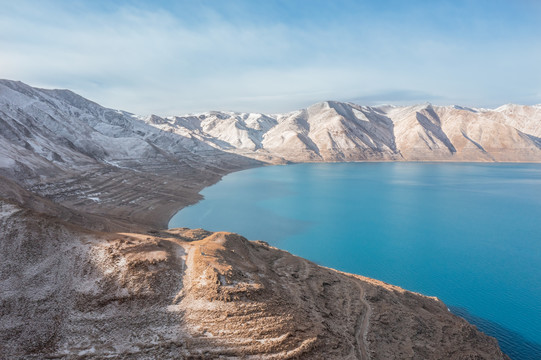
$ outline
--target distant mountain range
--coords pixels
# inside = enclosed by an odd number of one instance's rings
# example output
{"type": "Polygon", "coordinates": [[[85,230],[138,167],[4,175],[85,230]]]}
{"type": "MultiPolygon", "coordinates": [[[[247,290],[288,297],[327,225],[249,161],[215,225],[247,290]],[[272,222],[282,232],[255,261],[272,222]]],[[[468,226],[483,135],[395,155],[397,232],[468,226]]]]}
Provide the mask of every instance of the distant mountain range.
{"type": "Polygon", "coordinates": [[[219,149],[266,161],[291,161],[295,162],[322,161],[397,160],[416,161],[430,160],[445,161],[541,161],[541,106],[505,105],[493,110],[466,108],[458,106],[434,106],[430,104],[403,107],[391,106],[368,107],[349,103],[326,101],[292,113],[268,115],[251,113],[211,112],[190,116],[161,118],[154,115],[143,120],[161,129],[197,139],[219,149]]]}

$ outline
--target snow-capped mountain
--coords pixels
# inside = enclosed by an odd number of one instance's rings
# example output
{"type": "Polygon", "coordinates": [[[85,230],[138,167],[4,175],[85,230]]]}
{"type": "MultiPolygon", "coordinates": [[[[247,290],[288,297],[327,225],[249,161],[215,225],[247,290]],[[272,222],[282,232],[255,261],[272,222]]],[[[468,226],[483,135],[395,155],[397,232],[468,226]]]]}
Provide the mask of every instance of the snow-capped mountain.
{"type": "Polygon", "coordinates": [[[17,172],[25,171],[30,175],[40,174],[46,168],[58,168],[64,170],[85,169],[98,164],[106,164],[114,167],[144,170],[164,163],[181,167],[224,166],[227,161],[217,156],[223,153],[192,137],[180,136],[159,130],[138,119],[135,115],[126,112],[104,108],[68,90],[51,90],[37,89],[18,82],[8,81],[0,81],[0,132],[2,139],[1,157],[4,163],[2,168],[17,172]],[[213,156],[204,156],[209,150],[213,156]]]}
{"type": "Polygon", "coordinates": [[[464,108],[457,106],[435,106],[428,104],[403,107],[386,106],[370,107],[347,103],[328,101],[310,106],[306,109],[284,114],[272,115],[224,112],[211,112],[190,116],[163,118],[152,116],[145,119],[148,123],[161,129],[186,136],[192,136],[216,148],[262,160],[303,162],[310,161],[402,160],[481,161],[541,161],[541,106],[506,105],[494,110],[464,108]]]}

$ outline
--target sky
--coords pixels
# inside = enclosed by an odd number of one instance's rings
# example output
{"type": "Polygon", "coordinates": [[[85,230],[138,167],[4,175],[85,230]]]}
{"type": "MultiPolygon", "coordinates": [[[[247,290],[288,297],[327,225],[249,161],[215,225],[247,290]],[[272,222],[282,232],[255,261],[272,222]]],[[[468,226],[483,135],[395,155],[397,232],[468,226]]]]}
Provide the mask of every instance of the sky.
{"type": "Polygon", "coordinates": [[[399,105],[425,103],[493,108],[506,103],[541,104],[541,0],[486,0],[420,1],[277,0],[253,1],[216,0],[170,1],[100,0],[88,1],[34,0],[0,0],[0,78],[22,81],[33,86],[48,88],[67,88],[104,106],[140,114],[177,115],[215,110],[274,113],[296,110],[324,100],[350,101],[364,105],[391,104],[399,105]]]}

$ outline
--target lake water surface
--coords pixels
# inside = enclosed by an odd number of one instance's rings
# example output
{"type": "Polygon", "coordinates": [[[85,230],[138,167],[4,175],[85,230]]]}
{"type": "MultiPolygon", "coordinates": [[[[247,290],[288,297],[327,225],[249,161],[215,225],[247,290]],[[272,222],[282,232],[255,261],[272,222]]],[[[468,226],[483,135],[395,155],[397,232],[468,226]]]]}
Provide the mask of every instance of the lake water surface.
{"type": "Polygon", "coordinates": [[[230,174],[217,184],[204,190],[205,200],[181,211],[170,220],[170,227],[204,228],[213,231],[229,231],[239,233],[252,240],[263,240],[275,246],[329,267],[374,278],[441,299],[454,311],[498,339],[504,351],[514,359],[541,359],[541,164],[403,163],[333,163],[264,167],[230,174]]]}

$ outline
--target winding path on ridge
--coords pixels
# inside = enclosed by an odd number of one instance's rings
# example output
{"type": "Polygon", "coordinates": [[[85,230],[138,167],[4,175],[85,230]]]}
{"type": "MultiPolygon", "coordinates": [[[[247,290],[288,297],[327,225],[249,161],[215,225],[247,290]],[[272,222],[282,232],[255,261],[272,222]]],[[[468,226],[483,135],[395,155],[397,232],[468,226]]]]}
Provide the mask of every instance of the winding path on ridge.
{"type": "Polygon", "coordinates": [[[359,289],[361,302],[365,307],[367,309],[360,314],[355,327],[355,336],[357,344],[356,352],[358,359],[365,360],[369,360],[370,358],[368,352],[367,339],[367,335],[369,327],[369,321],[372,314],[372,309],[368,302],[366,301],[365,296],[365,292],[361,284],[357,282],[357,285],[359,289]]]}

